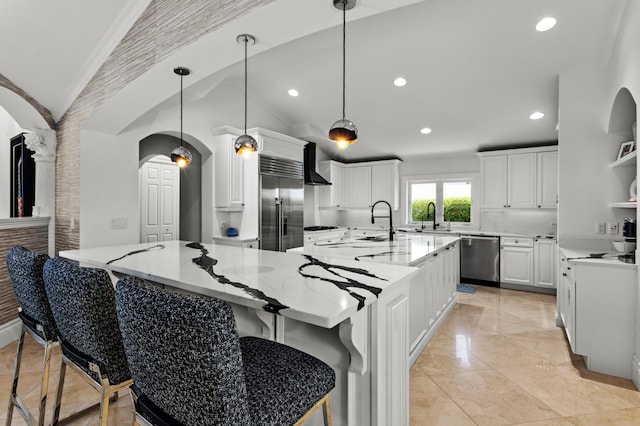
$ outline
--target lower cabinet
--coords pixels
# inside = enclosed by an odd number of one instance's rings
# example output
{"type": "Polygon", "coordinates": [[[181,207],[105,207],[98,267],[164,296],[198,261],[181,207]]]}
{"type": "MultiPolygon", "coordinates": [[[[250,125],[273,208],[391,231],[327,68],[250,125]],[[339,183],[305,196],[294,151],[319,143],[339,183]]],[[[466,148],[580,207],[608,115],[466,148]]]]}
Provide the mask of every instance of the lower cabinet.
{"type": "Polygon", "coordinates": [[[556,240],[550,239],[540,239],[536,238],[534,241],[534,265],[533,284],[535,287],[548,288],[556,288],[557,266],[556,240]]]}
{"type": "Polygon", "coordinates": [[[635,349],[637,281],[637,268],[611,263],[580,262],[570,261],[561,255],[560,260],[560,276],[558,284],[558,313],[563,323],[572,351],[583,356],[587,368],[593,371],[625,378],[632,378],[632,366],[635,349]]]}
{"type": "Polygon", "coordinates": [[[532,285],[533,279],[533,251],[531,238],[513,238],[509,237],[501,239],[500,278],[501,282],[528,286],[532,285]]]}
{"type": "Polygon", "coordinates": [[[456,286],[459,281],[459,244],[456,242],[429,256],[425,260],[419,267],[419,273],[412,278],[410,285],[409,310],[410,364],[414,363],[444,320],[456,301],[456,286]]]}

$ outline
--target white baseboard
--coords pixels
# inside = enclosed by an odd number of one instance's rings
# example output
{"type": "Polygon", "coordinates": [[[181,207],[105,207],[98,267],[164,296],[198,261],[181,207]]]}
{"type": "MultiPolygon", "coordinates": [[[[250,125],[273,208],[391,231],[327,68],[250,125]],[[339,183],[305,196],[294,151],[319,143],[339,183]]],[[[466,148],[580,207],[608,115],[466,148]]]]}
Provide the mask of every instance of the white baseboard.
{"type": "Polygon", "coordinates": [[[636,388],[640,390],[640,359],[638,355],[639,354],[634,354],[632,362],[632,379],[636,387],[636,388]]]}
{"type": "Polygon", "coordinates": [[[0,325],[0,349],[15,341],[20,337],[22,323],[20,319],[16,319],[9,322],[0,325]]]}

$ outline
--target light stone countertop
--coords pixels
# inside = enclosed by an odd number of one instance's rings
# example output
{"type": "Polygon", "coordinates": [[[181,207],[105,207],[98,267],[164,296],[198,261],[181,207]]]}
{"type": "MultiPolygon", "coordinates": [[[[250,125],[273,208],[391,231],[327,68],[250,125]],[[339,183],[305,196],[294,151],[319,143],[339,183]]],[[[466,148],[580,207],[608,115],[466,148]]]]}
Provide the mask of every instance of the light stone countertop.
{"type": "Polygon", "coordinates": [[[153,281],[187,291],[210,296],[255,309],[278,313],[283,316],[327,328],[331,328],[353,315],[365,306],[374,303],[379,295],[399,281],[408,279],[417,272],[416,268],[385,263],[367,263],[366,267],[357,261],[306,254],[284,253],[184,241],[169,241],[158,243],[139,244],[61,251],[59,256],[78,261],[84,266],[99,267],[153,281]]]}
{"type": "Polygon", "coordinates": [[[590,264],[597,264],[614,267],[637,269],[637,265],[628,263],[618,260],[617,256],[621,253],[613,252],[608,252],[601,258],[593,258],[589,255],[596,253],[605,253],[604,251],[596,249],[572,248],[567,247],[559,247],[559,251],[566,257],[568,261],[572,262],[590,264]]]}
{"type": "Polygon", "coordinates": [[[394,241],[356,238],[348,239],[330,243],[320,242],[289,250],[289,252],[305,253],[314,256],[337,257],[365,262],[388,263],[402,265],[416,266],[422,263],[429,256],[444,249],[460,239],[456,236],[448,236],[421,234],[395,234],[394,241]]]}

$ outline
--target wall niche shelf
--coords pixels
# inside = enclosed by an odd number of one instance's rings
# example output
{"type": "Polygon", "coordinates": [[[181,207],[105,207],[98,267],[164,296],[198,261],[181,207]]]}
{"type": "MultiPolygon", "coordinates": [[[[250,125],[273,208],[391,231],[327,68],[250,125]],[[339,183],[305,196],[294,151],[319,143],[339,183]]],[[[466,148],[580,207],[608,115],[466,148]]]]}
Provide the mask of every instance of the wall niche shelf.
{"type": "Polygon", "coordinates": [[[609,163],[609,168],[624,167],[628,167],[635,166],[637,162],[637,150],[636,150],[616,161],[609,163]]]}
{"type": "Polygon", "coordinates": [[[610,203],[610,207],[615,208],[636,208],[637,206],[637,202],[612,202],[614,203],[610,203]]]}

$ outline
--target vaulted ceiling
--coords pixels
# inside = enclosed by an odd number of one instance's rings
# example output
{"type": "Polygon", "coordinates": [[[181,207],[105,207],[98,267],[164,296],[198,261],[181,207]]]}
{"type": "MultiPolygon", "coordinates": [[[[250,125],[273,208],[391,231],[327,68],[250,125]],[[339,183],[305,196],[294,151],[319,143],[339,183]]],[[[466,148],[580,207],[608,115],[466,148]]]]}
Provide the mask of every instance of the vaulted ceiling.
{"type": "MultiPolygon", "coordinates": [[[[270,37],[279,22],[254,23],[251,30],[259,40],[250,57],[250,96],[282,119],[295,135],[319,142],[319,146],[333,156],[347,160],[393,156],[406,157],[473,151],[483,147],[545,142],[557,140],[558,108],[558,74],[564,69],[584,64],[606,63],[612,51],[627,0],[588,1],[580,0],[444,0],[402,1],[358,0],[356,8],[347,12],[346,115],[359,126],[360,140],[346,151],[337,153],[325,135],[332,122],[341,117],[342,28],[341,15],[328,0],[304,0],[306,9],[292,11],[284,0],[276,0],[271,9],[281,7],[278,19],[304,23],[309,30],[290,30],[301,37],[270,37]],[[546,15],[557,18],[557,26],[546,33],[536,32],[535,24],[546,15]],[[392,80],[401,76],[408,81],[404,87],[395,87],[392,80]],[[544,118],[534,121],[528,118],[535,111],[545,112],[544,118]],[[295,99],[286,93],[293,87],[300,93],[295,99]],[[427,136],[419,132],[424,126],[433,129],[427,136]]],[[[45,0],[15,1],[0,1],[0,37],[3,41],[0,73],[32,96],[59,119],[145,7],[149,1],[121,0],[100,1],[68,0],[62,3],[45,0]]],[[[198,80],[217,79],[218,83],[242,84],[243,70],[238,55],[220,59],[216,69],[196,75],[198,80]]],[[[176,93],[174,84],[165,98],[176,93]]],[[[209,102],[225,102],[212,96],[209,102]]],[[[135,111],[134,119],[146,111],[135,111]]]]}

